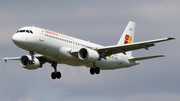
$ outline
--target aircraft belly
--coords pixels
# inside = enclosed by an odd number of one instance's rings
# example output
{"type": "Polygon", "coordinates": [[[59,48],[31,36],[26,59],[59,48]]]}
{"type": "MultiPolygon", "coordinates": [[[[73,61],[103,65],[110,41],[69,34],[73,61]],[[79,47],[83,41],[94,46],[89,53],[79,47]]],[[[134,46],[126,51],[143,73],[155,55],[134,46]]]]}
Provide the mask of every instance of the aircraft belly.
{"type": "Polygon", "coordinates": [[[116,59],[118,60],[110,59],[106,59],[108,60],[103,60],[96,62],[96,66],[100,68],[101,69],[107,70],[110,69],[114,69],[125,68],[130,67],[134,65],[136,65],[136,63],[134,62],[129,62],[126,58],[125,60],[121,59],[123,60],[116,59]]]}
{"type": "Polygon", "coordinates": [[[69,65],[74,66],[86,66],[86,65],[91,63],[86,63],[80,60],[74,59],[70,59],[66,57],[62,56],[62,57],[59,56],[55,58],[56,57],[49,56],[45,56],[48,58],[53,61],[56,61],[57,63],[69,65]]]}

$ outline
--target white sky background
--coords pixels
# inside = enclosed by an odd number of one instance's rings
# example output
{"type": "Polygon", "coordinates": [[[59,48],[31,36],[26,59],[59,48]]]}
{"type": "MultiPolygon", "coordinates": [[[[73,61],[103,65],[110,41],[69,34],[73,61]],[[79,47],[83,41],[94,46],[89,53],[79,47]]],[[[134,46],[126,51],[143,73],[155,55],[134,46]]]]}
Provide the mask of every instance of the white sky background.
{"type": "MultiPolygon", "coordinates": [[[[77,101],[81,100],[92,101],[110,101],[156,101],[179,101],[180,97],[180,72],[179,61],[180,41],[168,41],[170,42],[159,43],[148,51],[141,49],[133,52],[133,56],[137,57],[149,55],[166,54],[166,58],[161,58],[143,61],[140,62],[140,65],[125,69],[112,70],[106,71],[101,71],[100,75],[90,75],[89,70],[85,67],[76,67],[60,64],[58,65],[58,69],[62,74],[62,78],[59,80],[52,80],[50,74],[54,71],[50,64],[45,64],[42,68],[32,71],[24,69],[19,65],[19,61],[9,61],[6,64],[4,61],[0,61],[0,100],[3,101],[51,101],[56,100],[77,101]]],[[[17,47],[13,43],[11,37],[19,28],[26,26],[31,26],[33,25],[54,31],[93,42],[103,45],[116,45],[126,26],[129,21],[133,21],[136,22],[135,42],[161,38],[172,36],[172,37],[179,36],[180,30],[179,24],[180,22],[180,1],[176,0],[137,0],[133,1],[113,0],[82,0],[50,1],[40,0],[36,1],[24,0],[18,0],[11,2],[3,0],[0,0],[0,58],[15,56],[21,56],[29,53],[17,47]]]]}

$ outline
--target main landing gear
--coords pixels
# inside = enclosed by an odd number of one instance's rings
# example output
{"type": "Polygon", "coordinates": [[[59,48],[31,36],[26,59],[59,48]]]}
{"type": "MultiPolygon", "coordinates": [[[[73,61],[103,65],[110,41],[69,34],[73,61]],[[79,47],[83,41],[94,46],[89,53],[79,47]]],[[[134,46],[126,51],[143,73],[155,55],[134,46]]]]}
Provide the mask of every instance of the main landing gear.
{"type": "Polygon", "coordinates": [[[99,67],[95,67],[95,63],[93,63],[93,67],[91,68],[90,69],[90,74],[93,75],[96,73],[97,74],[101,73],[100,72],[100,71],[99,67]]]}
{"type": "Polygon", "coordinates": [[[61,74],[58,70],[57,72],[57,63],[56,62],[52,62],[51,66],[53,67],[55,71],[51,73],[51,78],[53,79],[57,79],[55,78],[60,79],[61,78],[61,74]]]}

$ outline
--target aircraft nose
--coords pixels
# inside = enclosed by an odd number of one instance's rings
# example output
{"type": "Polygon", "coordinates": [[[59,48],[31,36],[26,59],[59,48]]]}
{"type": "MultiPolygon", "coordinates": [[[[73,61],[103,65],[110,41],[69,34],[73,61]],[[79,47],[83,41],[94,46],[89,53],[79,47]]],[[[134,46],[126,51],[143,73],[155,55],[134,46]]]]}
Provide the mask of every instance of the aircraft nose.
{"type": "Polygon", "coordinates": [[[20,38],[19,35],[15,34],[12,36],[12,41],[16,44],[18,44],[20,42],[20,38]]]}

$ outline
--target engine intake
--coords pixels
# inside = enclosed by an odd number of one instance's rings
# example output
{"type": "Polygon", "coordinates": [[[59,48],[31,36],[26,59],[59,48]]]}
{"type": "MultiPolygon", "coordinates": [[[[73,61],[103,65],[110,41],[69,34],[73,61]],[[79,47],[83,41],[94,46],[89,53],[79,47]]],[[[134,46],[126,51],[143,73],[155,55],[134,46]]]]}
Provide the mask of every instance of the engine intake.
{"type": "Polygon", "coordinates": [[[90,49],[87,48],[83,48],[79,50],[78,55],[79,59],[86,61],[89,61],[94,62],[99,60],[99,53],[97,51],[90,49]]]}
{"type": "Polygon", "coordinates": [[[40,67],[40,61],[36,58],[34,57],[33,61],[34,59],[33,64],[30,64],[30,60],[32,60],[30,55],[25,55],[21,57],[20,60],[20,64],[23,68],[31,70],[36,69],[40,67]]]}

